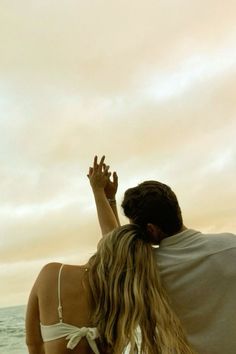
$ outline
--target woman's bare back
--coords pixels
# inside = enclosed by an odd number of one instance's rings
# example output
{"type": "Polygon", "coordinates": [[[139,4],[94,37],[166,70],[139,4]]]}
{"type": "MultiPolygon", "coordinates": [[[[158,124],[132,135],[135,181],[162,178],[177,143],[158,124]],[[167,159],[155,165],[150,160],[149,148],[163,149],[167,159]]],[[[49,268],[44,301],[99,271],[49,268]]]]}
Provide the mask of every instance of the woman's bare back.
{"type": "MultiPolygon", "coordinates": [[[[88,282],[88,278],[87,273],[89,269],[85,266],[80,266],[64,265],[61,272],[60,283],[60,288],[63,322],[78,327],[92,327],[94,326],[91,320],[93,310],[91,294],[88,282]]],[[[59,323],[58,307],[59,303],[58,294],[58,277],[61,265],[60,263],[49,263],[42,271],[37,281],[37,291],[39,303],[40,322],[44,325],[51,325],[59,323]]],[[[45,354],[69,354],[94,354],[86,338],[82,338],[77,346],[73,350],[65,348],[68,341],[65,337],[44,343],[45,350],[45,354]]]]}

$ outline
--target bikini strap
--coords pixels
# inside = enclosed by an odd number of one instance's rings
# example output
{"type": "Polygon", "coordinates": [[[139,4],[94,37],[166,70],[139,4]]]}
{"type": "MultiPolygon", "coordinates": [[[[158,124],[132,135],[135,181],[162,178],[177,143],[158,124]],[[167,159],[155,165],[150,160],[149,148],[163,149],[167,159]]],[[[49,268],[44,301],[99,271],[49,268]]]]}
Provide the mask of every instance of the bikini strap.
{"type": "Polygon", "coordinates": [[[62,269],[64,265],[65,264],[62,264],[59,271],[58,278],[58,314],[60,322],[63,322],[62,310],[61,297],[61,275],[62,269]]]}

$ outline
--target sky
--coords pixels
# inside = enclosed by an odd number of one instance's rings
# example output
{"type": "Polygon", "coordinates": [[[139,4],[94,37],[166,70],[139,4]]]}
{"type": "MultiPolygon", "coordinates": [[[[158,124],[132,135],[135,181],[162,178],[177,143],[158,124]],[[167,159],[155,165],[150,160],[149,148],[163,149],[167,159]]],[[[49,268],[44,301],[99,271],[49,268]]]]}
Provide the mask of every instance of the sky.
{"type": "Polygon", "coordinates": [[[95,250],[100,234],[93,198],[86,174],[95,154],[106,155],[106,161],[119,175],[119,187],[117,198],[122,224],[127,222],[119,205],[126,189],[148,179],[158,180],[170,185],[177,194],[186,226],[206,232],[236,232],[236,139],[236,108],[235,103],[236,81],[236,2],[212,0],[138,0],[134,1],[44,0],[0,0],[0,238],[0,307],[25,304],[34,281],[42,266],[51,261],[82,265],[95,250]]]}

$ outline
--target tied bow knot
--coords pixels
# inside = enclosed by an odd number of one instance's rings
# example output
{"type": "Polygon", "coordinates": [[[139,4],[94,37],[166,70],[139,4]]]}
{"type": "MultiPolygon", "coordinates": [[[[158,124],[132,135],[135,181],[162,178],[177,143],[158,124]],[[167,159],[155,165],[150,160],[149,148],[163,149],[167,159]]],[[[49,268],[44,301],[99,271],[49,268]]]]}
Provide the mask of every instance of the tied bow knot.
{"type": "Polygon", "coordinates": [[[67,347],[67,348],[72,349],[74,349],[78,344],[83,337],[87,337],[86,338],[91,348],[95,354],[99,354],[99,352],[96,344],[95,339],[98,338],[98,332],[96,328],[91,328],[83,327],[70,334],[65,338],[70,341],[68,342],[67,347]]]}

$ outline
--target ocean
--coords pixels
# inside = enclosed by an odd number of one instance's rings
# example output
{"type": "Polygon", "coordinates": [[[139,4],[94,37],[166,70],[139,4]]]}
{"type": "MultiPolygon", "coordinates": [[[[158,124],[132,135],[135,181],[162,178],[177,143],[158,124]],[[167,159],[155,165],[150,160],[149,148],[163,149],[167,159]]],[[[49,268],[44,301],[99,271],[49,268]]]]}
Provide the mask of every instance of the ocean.
{"type": "MultiPolygon", "coordinates": [[[[27,348],[25,344],[25,318],[26,306],[17,306],[15,307],[0,308],[0,354],[27,354],[28,352],[27,348]]],[[[124,352],[124,354],[129,354],[129,345],[124,352]]],[[[138,338],[139,338],[139,328],[137,331],[138,338]]],[[[140,347],[140,342],[138,339],[138,346],[140,347]]]]}
{"type": "Polygon", "coordinates": [[[26,306],[17,306],[15,307],[0,308],[0,354],[24,354],[28,353],[27,348],[25,344],[25,316],[26,306]]]}

